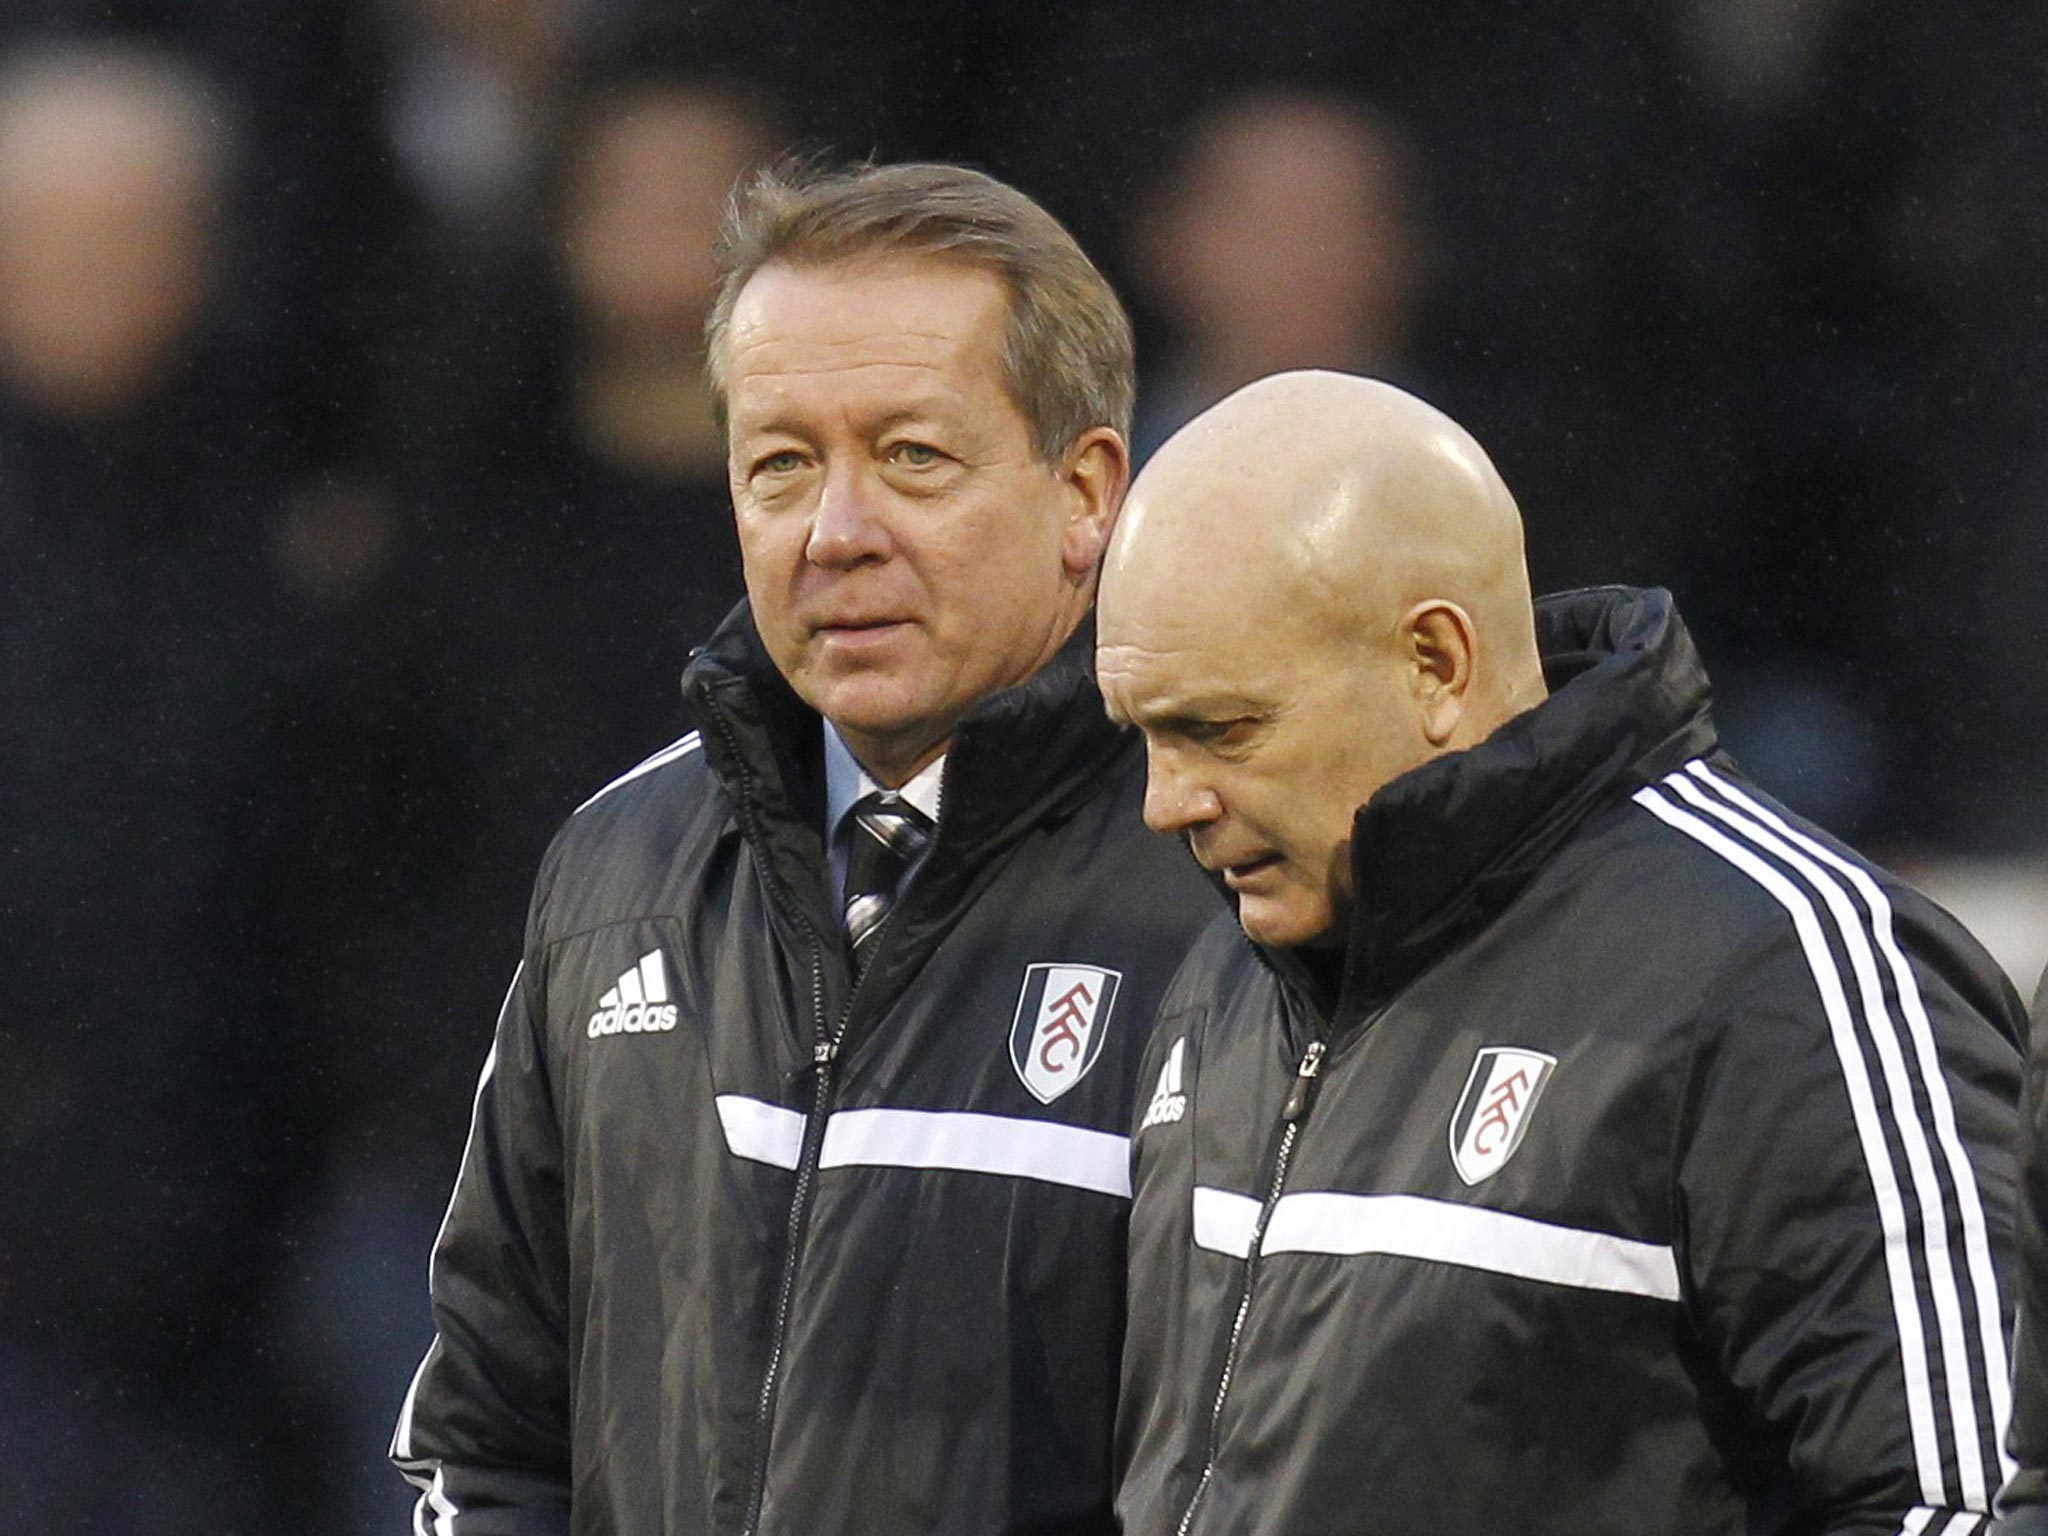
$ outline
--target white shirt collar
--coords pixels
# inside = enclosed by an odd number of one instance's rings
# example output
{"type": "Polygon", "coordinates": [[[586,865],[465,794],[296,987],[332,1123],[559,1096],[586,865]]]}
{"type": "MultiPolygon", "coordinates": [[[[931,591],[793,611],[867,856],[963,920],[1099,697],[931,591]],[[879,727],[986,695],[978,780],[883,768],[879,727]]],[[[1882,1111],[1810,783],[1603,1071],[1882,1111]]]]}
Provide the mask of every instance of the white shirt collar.
{"type": "MultiPolygon", "coordinates": [[[[883,788],[860,765],[832,723],[823,722],[826,787],[826,832],[829,843],[848,811],[862,796],[883,788]]],[[[945,754],[941,754],[898,790],[899,795],[937,824],[942,800],[945,754]]]]}

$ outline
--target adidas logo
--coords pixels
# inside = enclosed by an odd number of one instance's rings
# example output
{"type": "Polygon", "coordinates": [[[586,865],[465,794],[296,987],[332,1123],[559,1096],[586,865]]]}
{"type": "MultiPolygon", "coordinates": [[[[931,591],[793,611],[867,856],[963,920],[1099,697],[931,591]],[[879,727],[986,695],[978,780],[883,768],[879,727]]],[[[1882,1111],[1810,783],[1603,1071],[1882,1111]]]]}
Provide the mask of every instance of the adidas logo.
{"type": "Polygon", "coordinates": [[[1162,1124],[1177,1123],[1183,1119],[1187,1109],[1187,1097],[1182,1088],[1185,1037],[1175,1042],[1161,1071],[1156,1088],[1139,1126],[1140,1131],[1162,1124]]]}
{"type": "Polygon", "coordinates": [[[591,1039],[613,1034],[667,1031],[676,1028],[678,1010],[669,1000],[669,991],[661,952],[657,949],[642,956],[636,965],[624,971],[613,988],[605,992],[598,1001],[598,1008],[589,1021],[586,1032],[591,1039]]]}

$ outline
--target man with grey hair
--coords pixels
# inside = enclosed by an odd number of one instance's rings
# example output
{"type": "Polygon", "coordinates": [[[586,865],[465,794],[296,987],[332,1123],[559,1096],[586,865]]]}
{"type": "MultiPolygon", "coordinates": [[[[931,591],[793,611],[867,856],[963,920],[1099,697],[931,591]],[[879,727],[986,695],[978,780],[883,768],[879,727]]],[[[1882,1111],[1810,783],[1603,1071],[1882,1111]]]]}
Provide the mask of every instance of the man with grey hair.
{"type": "Polygon", "coordinates": [[[1113,294],[1056,220],[1011,187],[951,166],[762,173],[738,197],[723,241],[725,283],[706,330],[749,596],[693,661],[684,683],[702,728],[622,776],[573,814],[546,857],[430,1278],[438,1333],[402,1409],[392,1455],[421,1489],[420,1527],[444,1533],[1106,1532],[1134,1064],[1164,983],[1214,901],[1183,857],[1143,835],[1138,743],[1103,719],[1091,667],[1095,570],[1126,485],[1132,366],[1128,324],[1113,294]]]}
{"type": "Polygon", "coordinates": [[[1745,782],[1715,741],[1705,673],[1666,592],[1605,588],[1531,602],[1517,506],[1478,443],[1442,413],[1380,381],[1315,372],[1278,375],[1238,391],[1169,440],[1139,479],[1104,567],[1098,667],[1106,703],[1148,739],[1147,822],[1186,839],[1238,907],[1199,941],[1162,1011],[1136,1143],[1119,1511],[1131,1536],[1289,1532],[1720,1536],[1768,1532],[1959,1536],[1982,1532],[2001,1473],[2020,1002],[1996,966],[1951,917],[1745,782]]]}

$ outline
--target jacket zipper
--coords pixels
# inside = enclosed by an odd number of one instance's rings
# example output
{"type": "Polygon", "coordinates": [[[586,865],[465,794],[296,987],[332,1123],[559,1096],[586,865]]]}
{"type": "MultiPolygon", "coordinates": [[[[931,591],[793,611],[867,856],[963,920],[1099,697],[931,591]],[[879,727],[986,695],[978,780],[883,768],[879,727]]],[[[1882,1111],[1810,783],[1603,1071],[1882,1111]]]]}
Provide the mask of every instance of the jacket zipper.
{"type": "Polygon", "coordinates": [[[790,1212],[771,1351],[757,1402],[757,1450],[755,1474],[745,1524],[747,1536],[756,1532],[765,1496],[774,1408],[779,1384],[780,1367],[787,1343],[788,1321],[798,1267],[797,1258],[807,1227],[810,1187],[821,1156],[824,1128],[833,1087],[833,1066],[837,1051],[837,1039],[826,1034],[823,1001],[823,966],[821,949],[815,938],[812,957],[813,1015],[819,1030],[813,1049],[814,1091],[812,1109],[805,1128],[790,1212]]]}
{"type": "Polygon", "coordinates": [[[1228,1338],[1226,1352],[1211,1412],[1204,1469],[1177,1529],[1177,1536],[1188,1536],[1201,1501],[1212,1479],[1220,1446],[1221,1420],[1251,1302],[1261,1246],[1270,1219],[1281,1195],[1294,1146],[1310,1109],[1327,1042],[1319,1037],[1311,1042],[1298,1065],[1282,1110],[1282,1129],[1265,1198],[1252,1232],[1241,1279],[1238,1300],[1228,1338]]]}
{"type": "MultiPolygon", "coordinates": [[[[757,1450],[752,1490],[744,1525],[746,1536],[754,1536],[761,1516],[769,1463],[771,1431],[801,1245],[806,1231],[812,1181],[821,1157],[823,1134],[834,1086],[832,1070],[858,985],[851,989],[836,1030],[827,1028],[824,1003],[824,935],[806,915],[792,905],[778,876],[764,863],[763,878],[771,901],[787,920],[810,937],[811,1015],[815,1025],[812,1066],[816,1079],[811,1110],[802,1139],[789,1218],[771,1349],[757,1402],[757,1450]]],[[[735,807],[746,842],[757,850],[767,846],[755,814],[753,775],[726,719],[716,707],[707,710],[743,780],[735,807]]]]}
{"type": "MultiPolygon", "coordinates": [[[[754,1479],[744,1526],[744,1536],[756,1536],[763,1511],[772,1445],[772,1428],[782,1362],[786,1350],[792,1299],[807,1228],[813,1188],[822,1154],[822,1144],[836,1084],[834,1067],[865,977],[872,972],[887,931],[902,903],[900,898],[875,931],[870,960],[850,989],[835,1025],[827,1026],[823,1000],[823,938],[812,929],[813,1017],[818,1025],[812,1059],[815,1084],[812,1107],[805,1127],[790,1214],[772,1346],[757,1405],[757,1453],[754,1479]]],[[[936,834],[925,858],[936,848],[936,834]]]]}

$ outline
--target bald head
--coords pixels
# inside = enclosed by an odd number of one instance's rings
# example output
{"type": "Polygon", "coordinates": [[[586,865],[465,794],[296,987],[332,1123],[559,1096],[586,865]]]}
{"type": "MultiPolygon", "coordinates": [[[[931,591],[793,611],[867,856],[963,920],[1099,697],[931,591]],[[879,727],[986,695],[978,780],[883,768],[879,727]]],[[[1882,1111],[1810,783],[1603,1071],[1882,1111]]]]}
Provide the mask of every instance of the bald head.
{"type": "Polygon", "coordinates": [[[1098,668],[1110,712],[1143,728],[1151,755],[1146,817],[1157,829],[1186,831],[1202,861],[1230,879],[1248,932],[1274,944],[1326,941],[1348,902],[1350,816],[1388,781],[1440,753],[1469,747],[1544,697],[1518,509],[1481,447],[1455,422],[1411,395],[1379,382],[1333,372],[1279,374],[1238,391],[1182,429],[1156,454],[1130,493],[1103,569],[1098,618],[1098,668]]]}
{"type": "Polygon", "coordinates": [[[1190,423],[1157,452],[1132,491],[1105,566],[1105,610],[1158,600],[1170,593],[1223,610],[1253,611],[1262,628],[1277,618],[1300,619],[1322,634],[1386,635],[1417,604],[1440,599],[1465,610],[1499,667],[1485,682],[1519,698],[1533,679],[1540,688],[1519,510],[1482,448],[1448,416],[1390,384],[1344,374],[1304,370],[1275,375],[1238,391],[1190,423]]]}

